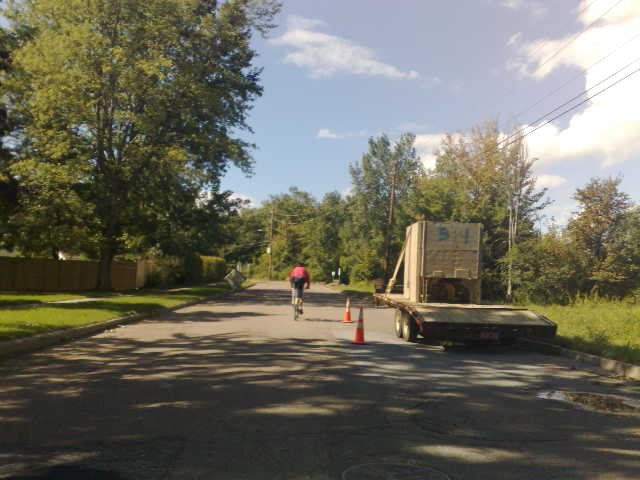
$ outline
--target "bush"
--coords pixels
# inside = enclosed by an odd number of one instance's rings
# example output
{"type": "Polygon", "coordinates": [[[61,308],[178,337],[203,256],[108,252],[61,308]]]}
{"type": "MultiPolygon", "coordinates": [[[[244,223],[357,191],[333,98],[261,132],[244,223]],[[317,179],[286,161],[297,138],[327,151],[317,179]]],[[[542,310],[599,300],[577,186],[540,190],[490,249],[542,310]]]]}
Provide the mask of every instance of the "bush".
{"type": "Polygon", "coordinates": [[[202,262],[203,276],[203,280],[209,282],[219,281],[223,280],[226,273],[226,265],[225,260],[219,257],[205,256],[201,256],[200,258],[202,262]]]}
{"type": "Polygon", "coordinates": [[[190,283],[214,282],[223,280],[227,270],[224,259],[217,257],[193,255],[189,255],[184,258],[174,257],[156,257],[153,261],[153,270],[148,276],[145,286],[163,288],[172,286],[177,284],[190,283]]]}
{"type": "Polygon", "coordinates": [[[148,287],[168,287],[174,285],[183,281],[185,276],[184,271],[184,263],[179,257],[156,257],[153,261],[153,270],[147,278],[145,286],[148,287]]]}
{"type": "Polygon", "coordinates": [[[205,276],[204,273],[204,258],[194,253],[186,255],[183,261],[184,272],[183,273],[183,278],[184,282],[189,283],[199,283],[203,282],[205,276]]]}

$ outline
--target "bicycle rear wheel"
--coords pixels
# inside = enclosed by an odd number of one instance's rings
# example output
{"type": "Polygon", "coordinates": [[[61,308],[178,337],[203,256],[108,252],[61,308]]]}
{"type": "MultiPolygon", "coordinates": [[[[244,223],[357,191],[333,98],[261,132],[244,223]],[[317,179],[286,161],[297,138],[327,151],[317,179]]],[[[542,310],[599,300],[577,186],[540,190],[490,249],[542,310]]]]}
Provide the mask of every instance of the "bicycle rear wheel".
{"type": "Polygon", "coordinates": [[[297,322],[299,315],[299,298],[294,291],[293,293],[292,291],[292,298],[293,316],[293,320],[297,322]]]}

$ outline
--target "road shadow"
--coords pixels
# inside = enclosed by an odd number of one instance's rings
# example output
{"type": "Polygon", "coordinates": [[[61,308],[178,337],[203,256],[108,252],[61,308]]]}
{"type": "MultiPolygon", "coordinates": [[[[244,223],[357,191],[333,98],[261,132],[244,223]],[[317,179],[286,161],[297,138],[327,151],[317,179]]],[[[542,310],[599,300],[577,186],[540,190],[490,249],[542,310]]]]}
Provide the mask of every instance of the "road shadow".
{"type": "MultiPolygon", "coordinates": [[[[16,480],[50,471],[93,471],[113,475],[104,480],[145,480],[186,478],[279,479],[314,478],[341,479],[343,472],[354,465],[380,462],[432,466],[456,479],[473,478],[634,478],[640,468],[640,445],[638,417],[587,412],[552,400],[539,399],[536,392],[562,384],[565,388],[585,389],[585,378],[543,356],[529,356],[525,365],[498,351],[467,349],[452,354],[419,344],[373,342],[356,346],[319,339],[258,337],[240,331],[192,336],[178,333],[150,341],[106,335],[94,337],[0,364],[0,417],[3,443],[0,455],[0,478],[16,480]]],[[[203,321],[221,321],[253,311],[245,306],[260,299],[257,291],[238,304],[242,312],[214,313],[203,321]]],[[[270,301],[286,298],[287,292],[265,291],[270,301]]],[[[199,321],[202,312],[185,312],[181,318],[199,321]]]]}

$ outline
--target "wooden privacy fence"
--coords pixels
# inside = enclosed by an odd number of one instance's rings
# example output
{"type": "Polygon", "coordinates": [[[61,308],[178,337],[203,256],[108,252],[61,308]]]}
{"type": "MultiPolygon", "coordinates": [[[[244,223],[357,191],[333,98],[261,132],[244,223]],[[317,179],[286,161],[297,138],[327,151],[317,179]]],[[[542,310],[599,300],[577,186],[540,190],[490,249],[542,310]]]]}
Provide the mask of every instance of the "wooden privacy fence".
{"type": "MultiPolygon", "coordinates": [[[[0,257],[0,291],[66,291],[89,290],[97,289],[98,283],[98,262],[90,261],[39,259],[0,257]]],[[[124,261],[111,263],[111,273],[112,289],[117,290],[131,290],[143,287],[152,269],[152,261],[124,261]]]]}

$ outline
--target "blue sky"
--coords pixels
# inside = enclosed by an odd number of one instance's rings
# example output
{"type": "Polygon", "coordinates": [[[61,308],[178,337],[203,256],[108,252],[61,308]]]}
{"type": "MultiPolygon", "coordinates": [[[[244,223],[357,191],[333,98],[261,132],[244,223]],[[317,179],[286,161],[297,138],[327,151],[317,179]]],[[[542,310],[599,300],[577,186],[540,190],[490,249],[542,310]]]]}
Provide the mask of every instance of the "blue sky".
{"type": "MultiPolygon", "coordinates": [[[[530,130],[532,122],[586,89],[593,95],[640,67],[640,60],[633,64],[640,51],[640,1],[630,0],[461,0],[450,2],[432,0],[322,0],[287,0],[269,39],[255,39],[258,63],[263,69],[264,95],[257,101],[248,121],[256,133],[244,136],[259,147],[254,152],[255,174],[250,178],[233,168],[223,181],[223,187],[258,203],[295,185],[319,198],[329,191],[347,192],[351,184],[347,168],[367,151],[367,138],[386,132],[392,139],[409,130],[417,135],[416,145],[427,168],[433,163],[433,152],[446,132],[468,132],[471,127],[489,120],[498,120],[502,126],[521,125],[530,130]],[[598,86],[598,82],[627,65],[626,69],[598,86]],[[566,86],[534,106],[532,105],[567,82],[566,86]]],[[[635,188],[640,178],[638,155],[640,147],[640,72],[610,88],[575,111],[527,136],[531,157],[537,157],[536,174],[555,202],[545,213],[563,223],[576,207],[571,197],[576,187],[584,186],[592,176],[624,175],[622,189],[639,201],[635,188]]]]}

